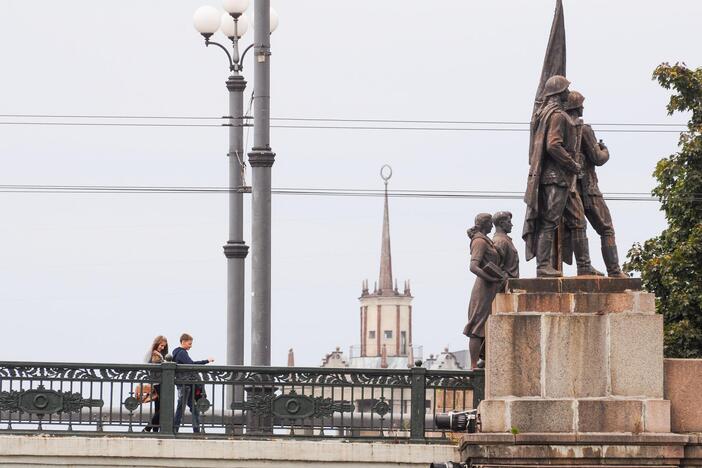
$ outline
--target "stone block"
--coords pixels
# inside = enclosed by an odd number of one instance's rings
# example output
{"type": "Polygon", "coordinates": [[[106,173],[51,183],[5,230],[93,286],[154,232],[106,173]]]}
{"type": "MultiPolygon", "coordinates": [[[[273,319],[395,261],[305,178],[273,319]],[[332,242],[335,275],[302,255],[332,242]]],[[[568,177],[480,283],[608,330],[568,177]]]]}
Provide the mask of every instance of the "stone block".
{"type": "Polygon", "coordinates": [[[638,293],[633,293],[638,299],[637,308],[636,306],[635,312],[647,314],[652,314],[656,313],[655,296],[653,293],[640,292],[638,293]]]}
{"type": "Polygon", "coordinates": [[[486,346],[487,359],[486,368],[486,399],[510,396],[541,396],[541,379],[540,374],[541,352],[540,346],[541,324],[541,315],[492,315],[487,321],[486,346]]]}
{"type": "Polygon", "coordinates": [[[612,396],[636,396],[650,398],[663,398],[663,317],[659,315],[619,314],[608,315],[610,325],[609,330],[610,347],[609,352],[611,391],[612,396]]]}
{"type": "Polygon", "coordinates": [[[573,400],[515,400],[509,401],[507,410],[508,414],[507,421],[511,428],[515,428],[521,433],[535,432],[552,433],[574,432],[574,417],[575,413],[573,400]]]}
{"type": "Polygon", "coordinates": [[[646,432],[659,433],[669,433],[671,430],[671,408],[670,401],[666,400],[644,400],[645,407],[644,416],[645,414],[644,428],[646,432]]]}
{"type": "Polygon", "coordinates": [[[580,400],[578,403],[578,432],[625,432],[640,433],[645,431],[644,423],[643,408],[644,402],[641,400],[601,400],[580,400]]]}
{"type": "Polygon", "coordinates": [[[530,292],[581,293],[599,293],[614,292],[637,291],[641,290],[641,278],[616,278],[589,276],[583,276],[581,277],[549,278],[525,278],[509,279],[507,282],[507,291],[514,292],[530,292]]]}
{"type": "Polygon", "coordinates": [[[517,294],[510,294],[498,293],[495,298],[492,305],[492,314],[501,313],[512,313],[517,312],[516,303],[517,298],[517,294]]]}
{"type": "Polygon", "coordinates": [[[487,433],[503,433],[509,431],[507,424],[506,414],[507,410],[506,406],[507,404],[505,400],[483,400],[479,405],[479,410],[482,428],[482,432],[487,433]]]}
{"type": "Polygon", "coordinates": [[[606,314],[610,313],[633,312],[635,308],[635,296],[631,293],[626,292],[624,293],[579,293],[574,295],[574,306],[573,311],[577,313],[606,314]]]}
{"type": "Polygon", "coordinates": [[[570,313],[572,310],[573,294],[549,293],[520,293],[515,295],[517,296],[517,312],[524,312],[570,313]]]}
{"type": "Polygon", "coordinates": [[[517,278],[515,279],[508,279],[506,285],[506,290],[510,292],[529,292],[552,293],[556,293],[560,292],[560,281],[555,278],[517,278]]]}
{"type": "Polygon", "coordinates": [[[673,432],[702,432],[702,387],[702,359],[664,359],[664,398],[671,402],[671,427],[673,432]]]}
{"type": "Polygon", "coordinates": [[[606,336],[607,316],[589,315],[548,315],[543,318],[544,328],[545,380],[544,396],[548,398],[568,398],[603,397],[607,395],[606,336]]]}

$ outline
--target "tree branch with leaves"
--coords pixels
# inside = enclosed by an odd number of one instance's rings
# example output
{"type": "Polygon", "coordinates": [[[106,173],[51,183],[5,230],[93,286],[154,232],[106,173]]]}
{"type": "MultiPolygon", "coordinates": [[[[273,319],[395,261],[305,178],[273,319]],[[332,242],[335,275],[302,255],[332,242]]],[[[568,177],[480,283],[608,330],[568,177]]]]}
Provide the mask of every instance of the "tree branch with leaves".
{"type": "Polygon", "coordinates": [[[678,112],[691,112],[686,131],[681,133],[679,140],[679,151],[659,161],[653,174],[658,183],[651,193],[661,201],[661,210],[665,212],[668,227],[658,236],[633,246],[629,251],[625,271],[640,271],[644,288],[655,294],[658,312],[663,314],[665,326],[664,344],[666,357],[691,358],[702,358],[702,68],[690,69],[684,63],[672,65],[663,62],[653,73],[653,77],[663,88],[674,90],[666,109],[669,115],[678,112]]]}

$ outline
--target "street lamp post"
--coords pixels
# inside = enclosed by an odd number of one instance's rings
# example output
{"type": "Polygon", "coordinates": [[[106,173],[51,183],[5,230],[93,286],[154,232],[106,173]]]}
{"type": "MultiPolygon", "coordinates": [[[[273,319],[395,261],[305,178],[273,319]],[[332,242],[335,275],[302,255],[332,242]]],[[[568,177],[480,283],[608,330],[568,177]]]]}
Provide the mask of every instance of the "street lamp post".
{"type": "Polygon", "coordinates": [[[254,73],[254,144],[249,155],[249,162],[252,168],[252,295],[251,361],[254,366],[270,366],[271,362],[271,184],[272,167],[276,156],[270,145],[270,33],[277,25],[277,16],[270,7],[270,0],[255,0],[254,37],[255,52],[254,73]]]}
{"type": "Polygon", "coordinates": [[[248,6],[249,0],[231,0],[223,2],[226,13],[222,14],[212,6],[204,6],[198,9],[194,16],[194,26],[204,37],[206,46],[215,45],[226,53],[231,74],[226,82],[229,98],[229,149],[228,153],[229,179],[229,230],[227,242],[224,246],[224,253],[227,259],[227,340],[226,361],[227,365],[244,365],[245,323],[244,319],[245,305],[245,261],[249,248],[243,239],[243,177],[245,165],[244,158],[243,129],[244,125],[243,104],[243,96],[247,83],[240,73],[243,69],[242,62],[247,50],[243,56],[239,56],[239,40],[247,31],[249,24],[244,12],[248,6]],[[219,30],[231,41],[231,49],[211,40],[211,36],[219,30]]]}
{"type": "MultiPolygon", "coordinates": [[[[223,0],[224,14],[220,13],[216,8],[209,6],[200,7],[194,14],[194,26],[204,38],[206,46],[214,45],[224,51],[227,57],[231,74],[226,82],[229,95],[229,235],[224,251],[227,261],[227,365],[244,365],[245,260],[249,249],[243,238],[243,176],[245,168],[243,138],[244,117],[243,112],[243,94],[247,83],[241,75],[244,57],[255,44],[249,45],[240,56],[239,41],[248,29],[249,21],[244,14],[251,0],[223,0]],[[212,35],[220,30],[231,42],[231,49],[211,39],[212,35]]],[[[273,155],[268,144],[270,122],[269,115],[269,68],[262,73],[258,66],[255,71],[255,94],[254,147],[249,157],[252,166],[258,168],[269,156],[271,165],[267,165],[268,177],[262,179],[258,170],[253,170],[253,227],[252,231],[254,247],[253,272],[254,307],[252,323],[252,360],[254,365],[270,365],[270,171],[273,155]],[[267,278],[267,331],[261,327],[261,317],[255,292],[266,284],[256,280],[261,276],[267,278]],[[260,336],[266,344],[268,360],[264,363],[259,358],[260,336]],[[261,268],[260,255],[255,254],[258,245],[265,254],[263,258],[267,259],[267,269],[261,268]],[[267,205],[257,202],[262,198],[267,200],[267,205]],[[268,151],[259,151],[262,145],[268,151]]],[[[269,12],[268,16],[260,13],[257,22],[263,22],[265,26],[256,32],[256,44],[257,65],[261,63],[260,50],[268,51],[262,58],[265,63],[269,53],[269,37],[278,25],[278,16],[269,4],[269,0],[256,0],[256,12],[269,12]],[[259,42],[265,44],[265,48],[258,47],[259,42]]]]}

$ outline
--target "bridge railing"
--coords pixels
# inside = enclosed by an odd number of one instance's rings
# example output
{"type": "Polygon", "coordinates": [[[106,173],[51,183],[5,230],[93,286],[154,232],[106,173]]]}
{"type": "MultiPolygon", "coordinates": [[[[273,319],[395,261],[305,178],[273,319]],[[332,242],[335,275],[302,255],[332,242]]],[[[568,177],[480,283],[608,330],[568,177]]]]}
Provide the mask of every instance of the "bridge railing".
{"type": "Polygon", "coordinates": [[[371,369],[176,365],[172,363],[154,365],[0,362],[0,431],[68,431],[128,432],[147,431],[165,435],[201,432],[226,436],[308,436],[315,437],[424,439],[443,438],[448,435],[434,426],[434,414],[475,408],[484,396],[484,371],[430,370],[420,367],[409,369],[371,369]],[[179,405],[183,414],[179,425],[175,424],[179,405]]]}

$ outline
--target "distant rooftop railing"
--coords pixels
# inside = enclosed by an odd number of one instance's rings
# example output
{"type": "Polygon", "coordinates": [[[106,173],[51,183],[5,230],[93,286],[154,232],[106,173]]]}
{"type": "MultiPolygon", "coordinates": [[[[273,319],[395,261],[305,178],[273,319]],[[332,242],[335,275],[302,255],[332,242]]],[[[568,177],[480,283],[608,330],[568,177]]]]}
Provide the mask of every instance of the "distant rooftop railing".
{"type": "Polygon", "coordinates": [[[226,437],[254,436],[293,437],[298,436],[334,438],[387,438],[421,440],[446,438],[447,434],[434,426],[434,414],[476,408],[484,394],[484,371],[433,371],[418,367],[407,369],[365,369],[221,366],[186,366],[166,363],[159,365],[83,364],[23,362],[0,362],[0,432],[126,433],[150,430],[146,435],[192,435],[193,431],[226,437]],[[174,423],[174,416],[179,402],[184,406],[191,402],[194,411],[187,410],[179,428],[174,423]],[[158,412],[160,419],[153,420],[158,412]]]}

